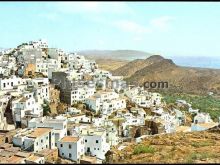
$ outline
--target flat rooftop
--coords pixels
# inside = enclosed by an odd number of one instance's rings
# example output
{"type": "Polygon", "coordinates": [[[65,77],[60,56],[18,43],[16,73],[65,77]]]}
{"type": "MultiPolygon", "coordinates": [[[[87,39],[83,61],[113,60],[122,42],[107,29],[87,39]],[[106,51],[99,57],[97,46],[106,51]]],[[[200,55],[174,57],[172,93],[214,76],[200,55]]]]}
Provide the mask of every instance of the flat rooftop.
{"type": "Polygon", "coordinates": [[[64,142],[73,142],[74,143],[78,141],[79,139],[79,137],[66,136],[64,137],[59,141],[64,142]]]}
{"type": "Polygon", "coordinates": [[[32,131],[34,132],[31,132],[31,133],[27,135],[27,137],[34,138],[40,137],[41,136],[45,134],[50,132],[52,129],[50,128],[36,128],[32,131]]]}

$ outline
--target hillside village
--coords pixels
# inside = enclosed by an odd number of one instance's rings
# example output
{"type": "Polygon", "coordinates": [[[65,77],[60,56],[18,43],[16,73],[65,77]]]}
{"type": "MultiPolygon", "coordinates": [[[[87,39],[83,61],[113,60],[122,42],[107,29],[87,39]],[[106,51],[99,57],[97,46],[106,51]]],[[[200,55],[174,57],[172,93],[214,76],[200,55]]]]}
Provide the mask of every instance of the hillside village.
{"type": "Polygon", "coordinates": [[[14,48],[0,51],[0,144],[0,163],[36,163],[40,164],[51,163],[104,163],[108,162],[106,158],[109,152],[116,149],[120,151],[130,144],[137,144],[145,139],[152,138],[156,135],[160,135],[184,132],[204,131],[219,125],[219,122],[214,122],[208,113],[200,112],[200,109],[193,109],[191,104],[183,100],[177,99],[174,107],[169,105],[164,101],[162,94],[145,90],[144,87],[127,84],[122,76],[114,75],[110,72],[106,70],[100,69],[96,62],[76,53],[69,53],[57,48],[50,48],[46,40],[39,40],[21,44],[14,48]],[[183,106],[188,111],[182,111],[183,106]]]}

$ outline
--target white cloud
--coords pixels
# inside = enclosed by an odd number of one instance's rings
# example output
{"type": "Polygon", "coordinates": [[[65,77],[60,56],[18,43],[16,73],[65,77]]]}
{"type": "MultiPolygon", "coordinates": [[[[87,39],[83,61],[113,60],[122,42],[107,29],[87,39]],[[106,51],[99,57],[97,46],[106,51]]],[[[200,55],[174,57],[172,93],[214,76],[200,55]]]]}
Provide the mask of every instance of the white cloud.
{"type": "Polygon", "coordinates": [[[161,17],[153,19],[150,21],[150,25],[154,27],[152,28],[157,28],[161,30],[168,30],[169,27],[170,29],[170,21],[174,20],[174,17],[168,16],[161,16],[161,17]]]}
{"type": "Polygon", "coordinates": [[[135,22],[126,20],[122,20],[120,21],[115,22],[112,24],[123,31],[134,33],[140,34],[152,32],[151,31],[149,28],[135,22]]]}
{"type": "Polygon", "coordinates": [[[131,9],[126,3],[122,2],[92,2],[86,1],[88,2],[57,2],[55,6],[59,11],[66,13],[92,13],[96,14],[105,13],[113,13],[117,14],[122,13],[128,13],[133,11],[131,9]]]}
{"type": "Polygon", "coordinates": [[[136,42],[139,42],[143,40],[144,39],[140,36],[136,36],[132,39],[136,42]]]}
{"type": "Polygon", "coordinates": [[[42,13],[38,15],[40,16],[39,17],[45,18],[51,21],[56,21],[60,18],[58,14],[54,13],[42,13]]]}

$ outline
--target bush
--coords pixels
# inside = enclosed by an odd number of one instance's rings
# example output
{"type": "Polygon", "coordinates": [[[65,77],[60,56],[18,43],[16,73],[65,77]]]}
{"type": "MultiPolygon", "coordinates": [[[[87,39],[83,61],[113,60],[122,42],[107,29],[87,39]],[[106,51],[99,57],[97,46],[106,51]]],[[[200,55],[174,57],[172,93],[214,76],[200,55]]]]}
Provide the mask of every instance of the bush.
{"type": "Polygon", "coordinates": [[[135,147],[134,150],[133,154],[134,154],[137,155],[135,154],[146,153],[154,153],[155,151],[155,149],[151,146],[149,146],[139,145],[135,147]]]}

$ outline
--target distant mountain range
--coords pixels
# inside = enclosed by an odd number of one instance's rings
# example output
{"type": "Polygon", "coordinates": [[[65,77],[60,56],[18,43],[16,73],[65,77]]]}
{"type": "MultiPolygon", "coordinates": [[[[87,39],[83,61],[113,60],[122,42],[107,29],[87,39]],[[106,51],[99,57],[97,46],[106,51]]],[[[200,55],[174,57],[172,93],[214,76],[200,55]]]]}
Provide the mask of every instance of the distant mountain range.
{"type": "Polygon", "coordinates": [[[151,54],[147,52],[132,50],[86,50],[84,51],[80,51],[76,53],[86,56],[90,58],[97,59],[111,59],[128,60],[132,60],[137,59],[137,57],[141,59],[144,59],[152,55],[153,54],[151,54]]]}

